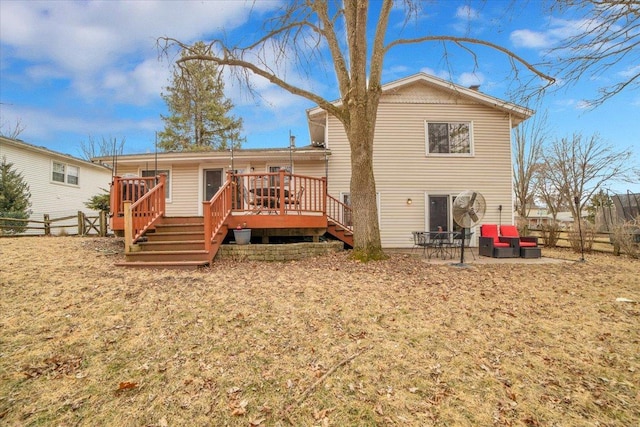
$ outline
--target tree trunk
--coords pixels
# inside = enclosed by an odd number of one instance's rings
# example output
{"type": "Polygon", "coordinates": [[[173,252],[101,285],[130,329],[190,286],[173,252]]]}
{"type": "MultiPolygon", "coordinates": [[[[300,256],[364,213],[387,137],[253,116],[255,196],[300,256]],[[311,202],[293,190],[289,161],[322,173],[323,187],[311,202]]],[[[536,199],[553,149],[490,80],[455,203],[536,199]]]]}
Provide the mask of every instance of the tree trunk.
{"type": "Polygon", "coordinates": [[[360,108],[352,108],[349,124],[345,126],[351,149],[351,179],[350,188],[354,222],[354,243],[353,258],[366,261],[385,259],[387,257],[382,250],[379,227],[375,179],[373,171],[373,144],[376,112],[372,115],[368,113],[364,102],[360,108]]]}

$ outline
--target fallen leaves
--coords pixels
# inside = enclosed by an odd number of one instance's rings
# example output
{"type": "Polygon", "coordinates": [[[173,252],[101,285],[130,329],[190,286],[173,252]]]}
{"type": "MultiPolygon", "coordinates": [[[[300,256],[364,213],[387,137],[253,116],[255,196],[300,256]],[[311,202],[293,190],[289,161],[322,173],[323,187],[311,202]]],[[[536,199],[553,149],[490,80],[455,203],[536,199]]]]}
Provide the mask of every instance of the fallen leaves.
{"type": "Polygon", "coordinates": [[[0,372],[4,372],[0,387],[0,422],[9,425],[75,425],[82,416],[98,425],[240,425],[244,426],[441,425],[580,425],[587,423],[614,426],[633,425],[640,416],[640,365],[638,361],[638,303],[615,301],[616,296],[639,301],[637,283],[638,262],[593,256],[586,265],[485,265],[463,270],[428,262],[419,257],[395,256],[379,263],[353,263],[343,253],[289,264],[217,261],[212,268],[196,272],[119,270],[101,256],[87,269],[68,268],[83,257],[84,238],[44,239],[2,239],[3,256],[0,311],[0,372]],[[369,350],[351,362],[347,359],[361,348],[369,350]]]}
{"type": "Polygon", "coordinates": [[[23,374],[29,378],[37,378],[41,376],[44,376],[51,379],[54,378],[61,378],[62,376],[71,375],[81,378],[86,374],[79,372],[80,367],[82,364],[82,357],[74,355],[56,355],[45,358],[41,363],[24,367],[23,374]]]}
{"type": "Polygon", "coordinates": [[[137,382],[120,382],[118,387],[116,391],[121,392],[127,390],[131,390],[139,387],[137,382]]]}

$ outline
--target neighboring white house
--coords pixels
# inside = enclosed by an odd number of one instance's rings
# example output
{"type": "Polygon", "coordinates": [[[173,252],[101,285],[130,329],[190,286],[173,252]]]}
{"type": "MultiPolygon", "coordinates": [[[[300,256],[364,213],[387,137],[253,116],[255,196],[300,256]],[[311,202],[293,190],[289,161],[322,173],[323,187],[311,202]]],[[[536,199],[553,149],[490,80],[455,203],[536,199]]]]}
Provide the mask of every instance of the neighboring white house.
{"type": "MultiPolygon", "coordinates": [[[[52,219],[66,216],[77,215],[78,211],[93,213],[84,204],[93,196],[108,191],[112,176],[111,170],[104,166],[17,140],[0,137],[0,159],[5,158],[8,163],[12,163],[14,170],[20,173],[29,186],[31,197],[31,220],[42,221],[44,214],[48,214],[52,219]]],[[[77,232],[77,228],[65,228],[66,233],[73,234],[77,232]]],[[[77,224],[77,220],[70,220],[63,224],[77,224]]],[[[59,234],[54,228],[52,234],[59,234]]],[[[32,230],[29,234],[35,234],[32,230]]]]}
{"type": "MultiPolygon", "coordinates": [[[[534,111],[422,73],[383,85],[376,125],[374,148],[374,163],[382,244],[388,248],[413,246],[412,231],[435,230],[440,226],[445,230],[456,230],[451,211],[455,196],[466,189],[480,192],[486,200],[487,208],[483,223],[513,224],[511,129],[532,115],[534,111]]],[[[319,107],[308,111],[310,141],[304,147],[205,152],[170,152],[127,155],[118,158],[116,175],[152,176],[157,172],[167,175],[166,210],[168,216],[202,215],[202,201],[209,200],[222,184],[226,171],[234,169],[239,172],[270,172],[284,168],[299,174],[327,178],[329,194],[348,204],[351,172],[350,147],[342,124],[319,107]]],[[[479,227],[474,227],[472,245],[476,244],[479,227]]],[[[92,160],[102,163],[110,163],[112,159],[104,157],[92,160]]]]}

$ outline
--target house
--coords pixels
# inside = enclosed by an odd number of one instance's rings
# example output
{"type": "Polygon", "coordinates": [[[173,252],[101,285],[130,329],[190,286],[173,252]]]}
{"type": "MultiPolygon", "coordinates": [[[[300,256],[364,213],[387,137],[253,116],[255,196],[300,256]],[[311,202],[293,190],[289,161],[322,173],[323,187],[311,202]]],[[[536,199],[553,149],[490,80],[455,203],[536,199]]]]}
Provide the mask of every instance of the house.
{"type": "MultiPolygon", "coordinates": [[[[112,176],[111,170],[101,164],[97,164],[21,141],[0,136],[0,159],[5,158],[8,163],[12,163],[15,170],[20,173],[29,186],[31,197],[31,220],[42,221],[45,214],[49,215],[51,219],[76,215],[78,211],[92,212],[84,205],[91,197],[102,193],[109,188],[112,176]]],[[[77,233],[77,217],[68,221],[57,223],[58,226],[67,225],[74,225],[77,233]]],[[[74,233],[74,227],[64,228],[67,233],[74,233]]],[[[42,234],[42,231],[26,230],[31,234],[42,234]]]]}
{"type": "MultiPolygon", "coordinates": [[[[383,85],[378,113],[374,145],[374,170],[376,181],[379,220],[383,247],[398,248],[413,246],[412,231],[441,229],[454,231],[459,228],[453,220],[452,205],[455,197],[464,190],[472,190],[483,195],[487,205],[482,223],[513,223],[511,129],[534,114],[531,110],[487,95],[475,89],[465,88],[426,74],[421,73],[383,85]]],[[[251,190],[260,176],[276,179],[277,170],[292,172],[286,192],[301,187],[298,180],[310,176],[322,179],[322,189],[317,189],[314,197],[323,197],[320,208],[302,207],[307,219],[315,221],[320,214],[350,229],[349,197],[351,172],[349,143],[341,123],[321,108],[307,110],[310,140],[308,146],[267,149],[215,152],[157,153],[121,156],[117,161],[116,176],[130,176],[129,182],[143,182],[132,178],[165,175],[164,206],[166,216],[207,215],[205,202],[225,186],[227,172],[233,172],[242,176],[241,188],[251,190]],[[340,208],[338,214],[333,214],[329,206],[329,201],[340,208]]],[[[273,216],[254,216],[248,219],[254,226],[267,227],[269,222],[280,227],[301,221],[293,214],[278,222],[273,216]]],[[[246,210],[244,203],[229,196],[234,200],[229,207],[231,227],[238,222],[233,216],[239,206],[246,210]]],[[[108,158],[98,158],[98,162],[110,162],[108,158]]],[[[122,204],[115,208],[123,216],[122,204]]],[[[280,214],[295,213],[282,208],[280,214]]],[[[477,243],[477,233],[473,236],[472,244],[477,243]]],[[[227,218],[227,213],[220,213],[219,217],[227,218]]],[[[138,216],[154,216],[148,212],[138,216]]],[[[144,183],[146,189],[154,183],[144,183]]],[[[312,197],[308,190],[304,196],[312,197]]]]}
{"type": "MultiPolygon", "coordinates": [[[[383,85],[376,124],[373,160],[377,194],[382,247],[410,247],[413,243],[410,231],[419,230],[458,230],[452,215],[452,204],[456,195],[467,189],[479,192],[484,196],[487,206],[483,221],[487,223],[513,223],[511,129],[532,115],[533,111],[484,94],[476,89],[465,88],[426,74],[421,73],[383,85]]],[[[328,193],[340,195],[341,200],[348,203],[350,175],[350,147],[340,122],[318,107],[308,111],[312,142],[326,146],[331,152],[328,170],[328,193]]],[[[477,232],[471,242],[477,242],[477,232]]]]}

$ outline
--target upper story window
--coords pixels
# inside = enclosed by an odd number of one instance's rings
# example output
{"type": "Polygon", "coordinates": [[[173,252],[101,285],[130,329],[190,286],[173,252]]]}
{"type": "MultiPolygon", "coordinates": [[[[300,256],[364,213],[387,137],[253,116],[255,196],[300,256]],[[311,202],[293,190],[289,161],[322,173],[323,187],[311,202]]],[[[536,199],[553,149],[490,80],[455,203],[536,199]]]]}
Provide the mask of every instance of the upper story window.
{"type": "Polygon", "coordinates": [[[468,122],[451,122],[447,123],[439,122],[427,122],[427,142],[428,154],[471,154],[471,124],[468,122]]]}
{"type": "Polygon", "coordinates": [[[53,162],[52,169],[52,181],[57,182],[64,183],[72,185],[79,185],[79,167],[59,162],[53,162]]]}

